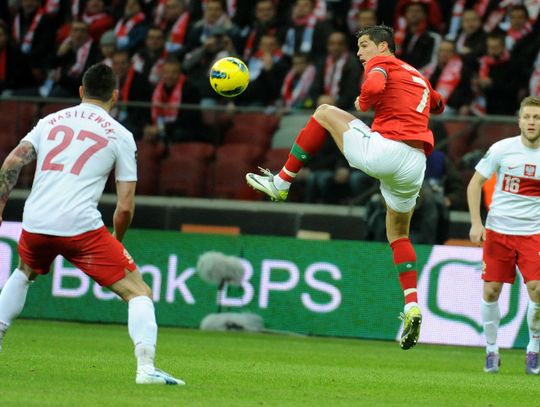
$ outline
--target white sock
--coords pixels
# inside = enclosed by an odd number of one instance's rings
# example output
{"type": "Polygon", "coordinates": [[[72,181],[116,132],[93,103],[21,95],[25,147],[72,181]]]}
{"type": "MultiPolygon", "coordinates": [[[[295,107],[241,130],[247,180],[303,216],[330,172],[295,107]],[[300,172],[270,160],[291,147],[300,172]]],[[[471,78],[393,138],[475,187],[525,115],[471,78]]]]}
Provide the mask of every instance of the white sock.
{"type": "Polygon", "coordinates": [[[408,302],[410,303],[405,304],[404,309],[404,313],[407,313],[410,309],[411,308],[415,306],[418,307],[418,303],[414,302],[408,302]]]}
{"type": "Polygon", "coordinates": [[[498,301],[492,302],[487,302],[482,299],[481,310],[482,314],[482,318],[486,343],[486,353],[493,352],[498,353],[499,351],[497,344],[497,335],[499,324],[501,319],[499,306],[498,301]]]}
{"type": "Polygon", "coordinates": [[[532,352],[539,353],[540,335],[540,303],[529,301],[527,313],[527,319],[529,331],[529,335],[530,339],[527,348],[527,352],[532,352]]]}
{"type": "Polygon", "coordinates": [[[31,283],[23,272],[18,268],[13,271],[0,293],[0,331],[4,331],[0,335],[3,335],[14,319],[18,317],[24,306],[28,289],[31,283]]]}
{"type": "Polygon", "coordinates": [[[135,354],[137,361],[137,368],[146,367],[151,367],[153,370],[156,344],[157,340],[157,325],[155,316],[154,305],[151,299],[145,296],[139,296],[132,299],[128,302],[128,330],[131,338],[135,346],[135,354]]]}
{"type": "MultiPolygon", "coordinates": [[[[275,186],[278,190],[289,190],[291,185],[291,182],[286,181],[281,178],[278,173],[278,175],[275,175],[273,179],[273,182],[275,186]]],[[[291,174],[293,173],[287,172],[291,174]]]]}

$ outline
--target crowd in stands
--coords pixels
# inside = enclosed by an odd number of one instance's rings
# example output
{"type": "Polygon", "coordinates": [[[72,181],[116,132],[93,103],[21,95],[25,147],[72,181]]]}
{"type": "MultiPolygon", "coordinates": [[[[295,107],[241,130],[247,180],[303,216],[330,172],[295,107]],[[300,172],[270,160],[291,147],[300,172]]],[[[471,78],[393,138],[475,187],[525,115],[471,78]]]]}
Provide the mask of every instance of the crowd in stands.
{"type": "MultiPolygon", "coordinates": [[[[0,3],[0,93],[4,95],[78,98],[78,88],[83,72],[92,64],[100,62],[110,65],[118,78],[121,102],[152,102],[152,108],[118,106],[112,114],[132,132],[136,140],[169,146],[182,143],[215,141],[204,112],[182,107],[190,104],[209,107],[219,105],[253,106],[272,111],[286,112],[314,108],[323,102],[354,111],[354,101],[360,91],[363,69],[356,56],[356,31],[368,26],[382,23],[394,27],[398,56],[421,71],[445,99],[447,117],[495,115],[514,115],[522,98],[527,95],[540,95],[540,1],[534,0],[111,0],[7,0],[0,3]],[[244,60],[250,69],[250,86],[236,99],[226,99],[213,92],[208,81],[208,71],[215,60],[226,56],[235,56],[244,60]]],[[[370,198],[364,193],[374,187],[370,178],[349,167],[330,144],[327,154],[313,162],[305,171],[304,201],[338,203],[346,190],[364,204],[370,198]]],[[[461,206],[457,195],[449,192],[436,195],[453,172],[452,161],[444,157],[433,157],[435,176],[427,178],[442,208],[461,206]]],[[[456,183],[449,181],[447,191],[456,189],[456,183]]]]}

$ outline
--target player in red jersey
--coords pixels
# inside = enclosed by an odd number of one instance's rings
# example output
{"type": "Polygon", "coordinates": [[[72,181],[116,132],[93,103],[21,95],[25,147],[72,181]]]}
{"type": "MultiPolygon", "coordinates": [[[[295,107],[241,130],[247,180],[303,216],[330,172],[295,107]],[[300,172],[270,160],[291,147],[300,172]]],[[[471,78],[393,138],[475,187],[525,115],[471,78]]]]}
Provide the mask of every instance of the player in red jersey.
{"type": "Polygon", "coordinates": [[[19,265],[13,272],[0,293],[0,350],[3,337],[13,321],[22,311],[30,284],[38,275],[47,274],[55,257],[61,255],[101,285],[109,288],[128,303],[128,330],[134,344],[137,363],[136,384],[166,384],[179,385],[185,383],[154,367],[154,359],[157,336],[157,328],[151,289],[143,280],[133,260],[121,243],[134,215],[134,198],[137,176],[136,147],[132,134],[108,114],[117,99],[118,92],[115,75],[107,65],[98,64],[91,67],[85,72],[79,92],[82,99],[82,104],[45,116],[21,141],[5,160],[0,170],[0,225],[4,207],[24,165],[36,160],[35,177],[30,194],[26,201],[23,216],[23,229],[18,248],[20,258],[19,265]],[[113,235],[105,228],[97,206],[109,174],[114,167],[116,177],[117,203],[113,218],[114,230],[113,235]]]}
{"type": "Polygon", "coordinates": [[[414,68],[394,56],[395,48],[392,29],[382,25],[365,28],[358,33],[358,56],[365,69],[365,77],[360,96],[355,103],[357,110],[366,111],[373,107],[376,115],[371,128],[351,114],[336,107],[324,104],[318,107],[304,129],[298,134],[287,161],[281,171],[275,176],[267,170],[263,170],[263,175],[248,173],[246,179],[249,185],[278,201],[286,200],[290,186],[298,172],[324,144],[328,133],[332,137],[350,165],[380,180],[380,188],[387,205],[386,226],[387,237],[393,252],[393,258],[405,298],[404,325],[400,343],[402,349],[410,349],[417,343],[422,317],[417,301],[417,276],[416,255],[409,238],[410,221],[424,176],[426,157],[433,149],[433,135],[427,126],[430,113],[441,113],[445,107],[439,94],[431,88],[430,83],[414,68]]]}
{"type": "Polygon", "coordinates": [[[527,319],[529,330],[529,342],[526,355],[526,374],[539,374],[540,310],[540,139],[540,98],[529,96],[522,101],[519,113],[520,135],[504,139],[494,143],[476,167],[476,171],[468,186],[467,193],[471,221],[470,238],[472,242],[477,243],[484,241],[482,278],[484,282],[481,308],[486,344],[486,359],[484,371],[488,373],[497,373],[500,365],[499,352],[497,344],[497,333],[501,318],[498,301],[501,290],[504,283],[512,284],[515,279],[517,266],[525,282],[530,298],[527,313],[527,319]],[[496,172],[497,181],[485,227],[483,226],[480,213],[481,194],[482,186],[496,172]]]}

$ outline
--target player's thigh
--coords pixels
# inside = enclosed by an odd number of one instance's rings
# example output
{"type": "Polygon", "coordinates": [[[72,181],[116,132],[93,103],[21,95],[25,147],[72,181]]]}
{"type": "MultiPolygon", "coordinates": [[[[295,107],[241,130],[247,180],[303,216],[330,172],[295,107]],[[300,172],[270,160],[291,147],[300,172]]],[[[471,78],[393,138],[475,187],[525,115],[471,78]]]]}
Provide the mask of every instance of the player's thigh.
{"type": "Polygon", "coordinates": [[[126,269],[124,278],[117,281],[108,287],[110,289],[118,295],[127,302],[133,298],[140,296],[146,296],[152,298],[152,293],[150,288],[144,281],[138,269],[131,271],[126,269]]]}
{"type": "Polygon", "coordinates": [[[498,233],[488,229],[486,232],[486,240],[483,246],[483,262],[482,279],[487,282],[514,283],[516,274],[516,251],[510,236],[498,233]]]}
{"type": "Polygon", "coordinates": [[[517,253],[517,265],[529,290],[529,294],[535,297],[540,297],[540,282],[540,260],[539,252],[540,248],[540,234],[525,236],[512,236],[513,240],[514,240],[517,253]]]}
{"type": "Polygon", "coordinates": [[[380,189],[388,208],[397,213],[408,214],[414,209],[423,183],[426,164],[425,154],[421,150],[415,149],[403,143],[397,142],[390,140],[386,140],[388,145],[392,147],[388,154],[388,158],[372,166],[375,175],[380,181],[380,189]]]}
{"type": "Polygon", "coordinates": [[[60,252],[61,243],[60,238],[52,236],[28,232],[23,229],[17,248],[19,256],[19,269],[23,271],[31,280],[35,279],[37,275],[42,275],[47,274],[54,259],[60,252]]]}
{"type": "Polygon", "coordinates": [[[334,106],[325,104],[323,104],[318,107],[313,115],[317,122],[329,132],[341,152],[343,152],[343,133],[349,129],[349,123],[357,118],[348,112],[334,106]]]}
{"type": "Polygon", "coordinates": [[[133,272],[137,269],[136,265],[124,246],[116,239],[111,234],[104,226],[96,230],[87,232],[73,237],[66,237],[63,249],[61,254],[69,261],[90,277],[100,285],[107,287],[126,277],[126,270],[133,272]]]}

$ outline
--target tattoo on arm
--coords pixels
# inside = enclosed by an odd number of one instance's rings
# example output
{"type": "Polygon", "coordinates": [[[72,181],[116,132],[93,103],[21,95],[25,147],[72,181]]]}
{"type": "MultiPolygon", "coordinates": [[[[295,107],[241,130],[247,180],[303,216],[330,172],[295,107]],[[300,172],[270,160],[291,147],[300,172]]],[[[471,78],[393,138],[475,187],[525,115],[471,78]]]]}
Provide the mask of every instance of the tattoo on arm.
{"type": "Polygon", "coordinates": [[[0,170],[0,207],[5,206],[10,194],[18,179],[20,173],[23,166],[31,162],[36,159],[36,151],[31,143],[23,141],[14,149],[6,159],[0,170]]]}

